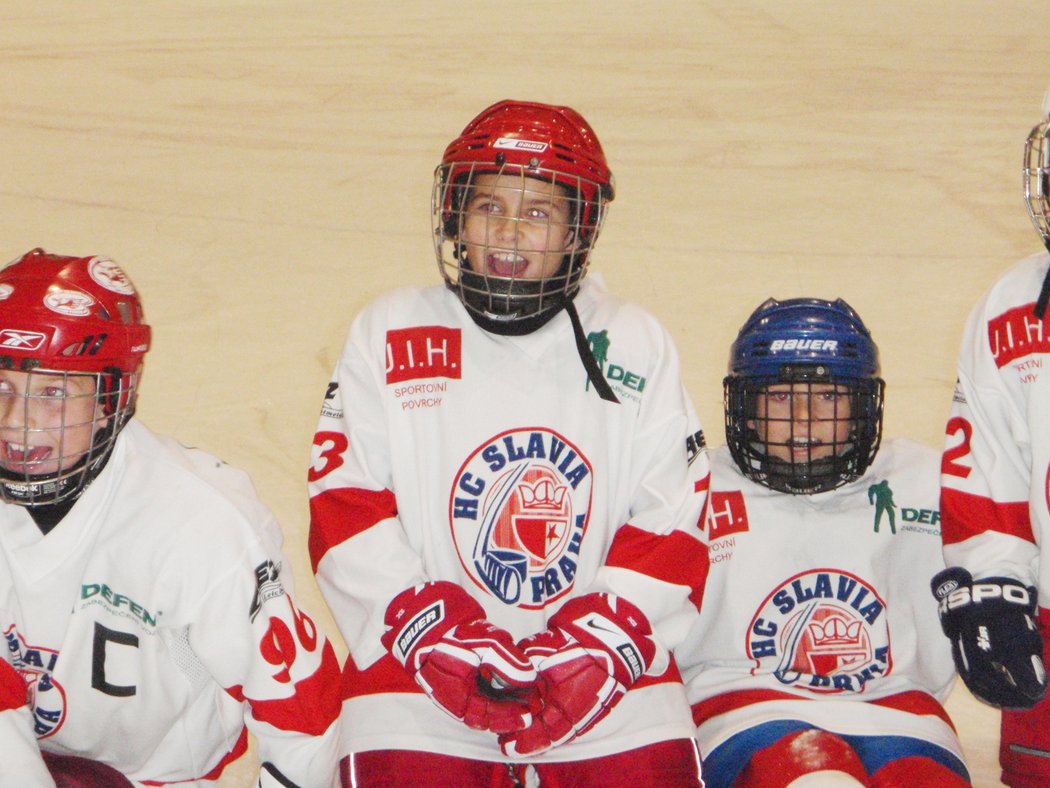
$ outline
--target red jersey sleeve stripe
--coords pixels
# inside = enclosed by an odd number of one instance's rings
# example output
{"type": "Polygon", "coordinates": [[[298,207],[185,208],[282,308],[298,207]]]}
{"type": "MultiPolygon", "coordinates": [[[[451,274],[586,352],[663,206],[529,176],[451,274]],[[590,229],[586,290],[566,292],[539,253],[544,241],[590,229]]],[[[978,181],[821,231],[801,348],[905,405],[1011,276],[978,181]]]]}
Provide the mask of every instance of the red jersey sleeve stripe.
{"type": "Polygon", "coordinates": [[[328,550],[362,532],[376,524],[397,514],[396,498],[390,490],[375,491],[356,488],[339,488],[319,493],[310,500],[310,510],[311,514],[308,547],[313,570],[316,574],[318,564],[328,550]]]}
{"type": "Polygon", "coordinates": [[[633,570],[667,583],[684,586],[690,589],[690,600],[699,609],[702,592],[705,584],[709,566],[706,546],[700,541],[680,531],[676,531],[666,535],[653,534],[627,524],[618,529],[606,561],[607,565],[633,570]]]}
{"type": "Polygon", "coordinates": [[[26,684],[15,670],[6,662],[0,660],[0,711],[19,708],[27,704],[26,684]]]}
{"type": "Polygon", "coordinates": [[[998,503],[987,498],[948,488],[942,488],[941,501],[942,539],[945,544],[954,544],[987,531],[993,531],[1018,537],[1030,542],[1034,542],[1028,503],[1020,502],[998,503]]]}
{"type": "Polygon", "coordinates": [[[246,699],[256,719],[266,722],[280,730],[315,735],[323,734],[339,714],[341,706],[338,691],[340,680],[340,667],[332,646],[326,642],[323,648],[321,665],[312,675],[294,684],[294,694],[286,698],[276,699],[246,699]]]}

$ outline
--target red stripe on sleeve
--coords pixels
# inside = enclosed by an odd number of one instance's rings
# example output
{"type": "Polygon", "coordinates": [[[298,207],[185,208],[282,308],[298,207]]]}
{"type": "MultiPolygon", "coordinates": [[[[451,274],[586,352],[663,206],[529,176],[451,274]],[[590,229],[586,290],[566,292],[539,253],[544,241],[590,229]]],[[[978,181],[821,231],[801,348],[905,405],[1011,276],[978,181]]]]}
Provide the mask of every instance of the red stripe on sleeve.
{"type": "Polygon", "coordinates": [[[17,709],[27,704],[26,684],[12,666],[6,662],[0,659],[0,711],[10,709],[17,709]]]}
{"type": "Polygon", "coordinates": [[[396,516],[397,508],[395,495],[389,490],[374,491],[357,488],[338,488],[320,493],[310,500],[310,510],[311,514],[308,546],[313,571],[316,573],[319,562],[329,549],[366,530],[382,520],[396,516]]]}
{"type": "Polygon", "coordinates": [[[701,511],[696,526],[699,533],[705,532],[705,524],[707,521],[707,515],[711,501],[710,491],[711,477],[710,472],[694,484],[694,492],[699,493],[703,493],[705,497],[701,511]]]}
{"type": "Polygon", "coordinates": [[[341,678],[338,660],[331,645],[326,642],[323,648],[321,664],[313,674],[295,684],[295,694],[286,698],[265,700],[248,698],[254,718],[267,722],[280,730],[315,735],[323,734],[339,714],[341,707],[339,689],[341,678]]]}
{"type": "Polygon", "coordinates": [[[993,531],[1018,537],[1030,542],[1034,540],[1027,502],[998,503],[987,498],[948,488],[942,488],[941,499],[942,541],[946,544],[954,544],[987,531],[993,531]]]}
{"type": "Polygon", "coordinates": [[[627,524],[618,529],[605,564],[636,571],[661,581],[690,588],[690,601],[699,609],[709,566],[706,546],[700,541],[680,531],[676,531],[666,535],[657,535],[627,524]]]}

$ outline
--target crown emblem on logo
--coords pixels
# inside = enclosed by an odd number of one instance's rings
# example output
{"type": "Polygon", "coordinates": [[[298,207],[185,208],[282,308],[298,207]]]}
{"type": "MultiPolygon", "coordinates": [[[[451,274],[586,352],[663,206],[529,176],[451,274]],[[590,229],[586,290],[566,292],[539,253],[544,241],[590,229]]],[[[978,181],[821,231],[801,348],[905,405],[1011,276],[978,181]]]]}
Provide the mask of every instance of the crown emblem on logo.
{"type": "Polygon", "coordinates": [[[858,646],[861,642],[861,621],[857,620],[847,624],[842,618],[833,617],[823,622],[812,622],[807,625],[814,647],[823,648],[845,646],[858,646]]]}
{"type": "Polygon", "coordinates": [[[532,486],[526,483],[521,483],[518,487],[523,509],[530,510],[547,510],[559,513],[563,508],[565,495],[568,489],[566,485],[555,485],[550,479],[542,479],[532,486]]]}

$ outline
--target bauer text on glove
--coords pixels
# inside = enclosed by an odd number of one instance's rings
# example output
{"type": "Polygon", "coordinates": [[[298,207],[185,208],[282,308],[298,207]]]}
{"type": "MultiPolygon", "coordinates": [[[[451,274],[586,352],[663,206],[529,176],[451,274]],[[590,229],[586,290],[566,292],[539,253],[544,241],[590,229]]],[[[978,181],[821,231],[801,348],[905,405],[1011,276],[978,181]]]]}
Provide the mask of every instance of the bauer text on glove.
{"type": "Polygon", "coordinates": [[[524,698],[534,686],[537,672],[509,633],[487,621],[482,606],[459,586],[446,580],[417,585],[397,595],[388,606],[385,618],[386,631],[382,638],[384,645],[439,707],[471,728],[499,733],[509,733],[526,727],[532,718],[524,698]],[[504,689],[499,695],[490,690],[493,683],[504,689]]]}

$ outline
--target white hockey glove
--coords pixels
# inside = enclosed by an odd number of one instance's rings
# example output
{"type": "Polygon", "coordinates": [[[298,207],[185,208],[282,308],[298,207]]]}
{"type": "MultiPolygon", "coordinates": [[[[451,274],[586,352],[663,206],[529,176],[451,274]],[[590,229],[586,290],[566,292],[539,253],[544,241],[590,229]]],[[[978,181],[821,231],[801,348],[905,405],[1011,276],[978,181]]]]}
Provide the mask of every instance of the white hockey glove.
{"type": "Polygon", "coordinates": [[[995,707],[1010,709],[1030,708],[1044,698],[1047,688],[1047,677],[1042,657],[1043,642],[1034,618],[1037,605],[1036,589],[1009,578],[991,577],[975,581],[967,570],[960,567],[952,567],[938,573],[932,580],[932,590],[939,603],[938,610],[942,628],[951,642],[953,658],[961,678],[974,696],[995,707]]]}
{"type": "Polygon", "coordinates": [[[385,646],[440,708],[470,728],[504,734],[525,728],[532,720],[527,698],[536,680],[536,670],[509,633],[485,620],[483,607],[458,585],[444,580],[422,584],[402,592],[388,606],[385,618],[387,630],[382,639],[385,646]]]}
{"type": "Polygon", "coordinates": [[[584,734],[609,713],[630,687],[659,660],[666,664],[667,651],[653,640],[650,624],[642,612],[632,604],[612,594],[597,593],[569,599],[550,620],[549,629],[519,642],[535,665],[539,674],[538,687],[542,707],[531,724],[523,730],[500,737],[501,748],[507,756],[522,756],[542,752],[584,734]]]}

